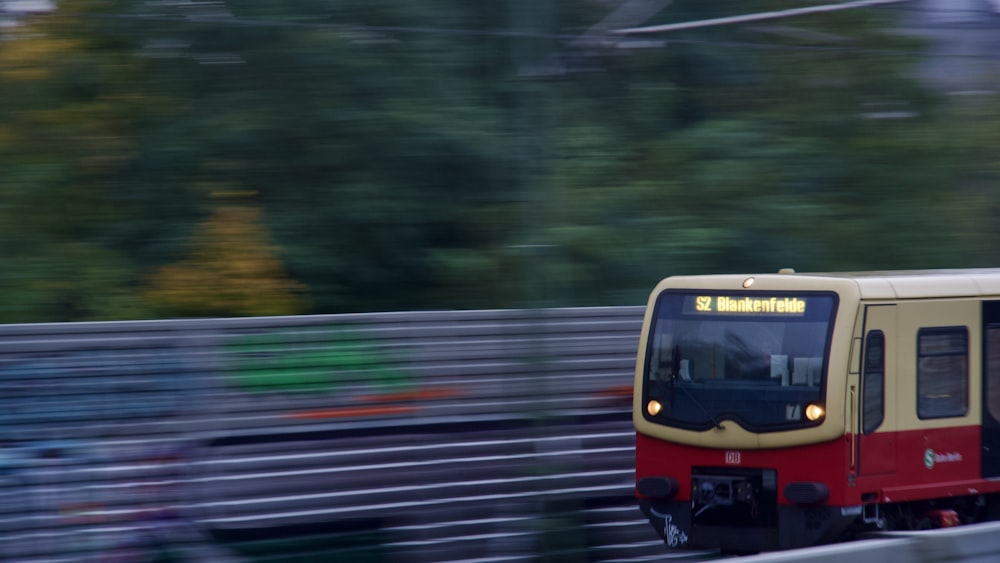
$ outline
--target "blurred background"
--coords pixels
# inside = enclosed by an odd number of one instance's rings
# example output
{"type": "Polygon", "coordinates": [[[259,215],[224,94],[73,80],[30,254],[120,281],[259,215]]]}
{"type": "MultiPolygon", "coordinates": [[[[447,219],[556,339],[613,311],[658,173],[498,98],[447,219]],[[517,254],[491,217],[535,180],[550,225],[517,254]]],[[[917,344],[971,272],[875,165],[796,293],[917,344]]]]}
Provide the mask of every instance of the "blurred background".
{"type": "Polygon", "coordinates": [[[664,551],[634,505],[630,392],[642,305],[655,282],[671,274],[998,266],[1000,246],[1000,1],[988,0],[515,0],[482,3],[459,0],[0,0],[0,410],[0,559],[7,561],[656,561],[664,551]]]}
{"type": "Polygon", "coordinates": [[[516,0],[482,3],[447,0],[404,1],[238,0],[215,1],[7,0],[0,2],[0,289],[0,322],[26,322],[517,307],[642,304],[651,285],[668,274],[795,269],[800,271],[993,266],[1000,241],[1000,42],[1000,7],[995,0],[932,0],[840,2],[851,9],[803,11],[835,3],[816,0],[516,0]]]}

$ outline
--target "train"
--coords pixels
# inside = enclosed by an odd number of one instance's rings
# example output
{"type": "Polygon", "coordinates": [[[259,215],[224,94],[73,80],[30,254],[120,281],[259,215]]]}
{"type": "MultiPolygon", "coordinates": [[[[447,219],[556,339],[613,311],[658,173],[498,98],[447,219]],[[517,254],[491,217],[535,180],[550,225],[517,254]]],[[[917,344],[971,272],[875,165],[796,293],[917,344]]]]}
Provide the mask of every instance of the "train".
{"type": "Polygon", "coordinates": [[[635,444],[635,493],[640,509],[668,548],[710,550],[739,554],[791,549],[855,539],[871,532],[937,528],[1000,519],[1000,269],[930,270],[841,273],[800,273],[784,268],[776,273],[672,276],[660,281],[650,294],[639,338],[632,403],[635,444]]]}

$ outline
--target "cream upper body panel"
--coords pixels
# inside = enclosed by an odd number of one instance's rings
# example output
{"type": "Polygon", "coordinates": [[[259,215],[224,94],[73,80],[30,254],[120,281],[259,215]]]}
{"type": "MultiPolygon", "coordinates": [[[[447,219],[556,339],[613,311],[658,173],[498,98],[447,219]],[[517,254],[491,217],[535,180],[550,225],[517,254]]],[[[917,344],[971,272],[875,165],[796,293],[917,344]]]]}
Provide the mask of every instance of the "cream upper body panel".
{"type": "Polygon", "coordinates": [[[979,299],[970,298],[953,298],[947,299],[920,300],[898,307],[897,335],[895,344],[897,348],[896,391],[895,398],[897,417],[894,425],[888,423],[878,431],[902,431],[952,427],[978,424],[981,419],[981,401],[974,399],[981,396],[982,378],[971,374],[981,374],[982,364],[982,328],[978,321],[981,307],[979,299]],[[918,339],[921,329],[964,326],[967,331],[967,380],[966,410],[964,415],[955,415],[939,418],[920,418],[916,404],[917,398],[920,393],[918,378],[918,339]]]}
{"type": "MultiPolygon", "coordinates": [[[[969,327],[970,372],[978,370],[980,332],[975,321],[978,301],[985,296],[1000,298],[1000,269],[849,273],[789,274],[738,274],[670,277],[661,281],[652,292],[647,304],[636,364],[633,404],[633,419],[637,432],[675,442],[703,447],[748,449],[786,447],[835,439],[853,431],[852,389],[857,390],[860,341],[865,304],[901,304],[899,318],[900,342],[914,342],[919,326],[965,325],[969,327]],[[748,431],[730,419],[722,422],[723,429],[695,431],[658,424],[645,419],[642,409],[645,361],[648,335],[657,298],[662,292],[674,289],[746,292],[834,292],[838,301],[830,345],[825,398],[827,413],[822,423],[816,426],[792,430],[756,433],[748,431]]],[[[898,404],[899,417],[892,429],[944,426],[975,422],[980,415],[979,404],[970,404],[967,414],[959,419],[919,420],[908,405],[898,404]]],[[[900,350],[899,373],[913,372],[914,351],[900,350]]],[[[912,401],[916,390],[908,380],[899,382],[897,401],[912,401]]],[[[970,392],[973,397],[978,390],[976,378],[972,378],[970,392]]]]}

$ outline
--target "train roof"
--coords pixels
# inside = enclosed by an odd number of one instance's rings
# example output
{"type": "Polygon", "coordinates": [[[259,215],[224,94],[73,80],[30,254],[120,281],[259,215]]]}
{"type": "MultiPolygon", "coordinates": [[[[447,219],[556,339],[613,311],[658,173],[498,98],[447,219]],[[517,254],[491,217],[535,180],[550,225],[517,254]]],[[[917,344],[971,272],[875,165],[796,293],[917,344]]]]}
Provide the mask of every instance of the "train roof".
{"type": "Polygon", "coordinates": [[[676,275],[662,280],[660,287],[700,287],[704,288],[739,287],[749,278],[755,278],[759,283],[753,287],[788,290],[815,290],[845,288],[845,284],[855,288],[857,297],[863,300],[923,299],[934,298],[985,297],[1000,300],[1000,268],[984,269],[951,269],[845,272],[796,272],[791,269],[783,269],[776,273],[712,274],[708,275],[676,275]]]}
{"type": "Polygon", "coordinates": [[[845,272],[797,273],[790,270],[781,270],[780,275],[844,278],[854,281],[857,285],[862,299],[901,299],[920,298],[996,296],[1000,299],[1000,269],[987,269],[955,269],[845,272]]]}

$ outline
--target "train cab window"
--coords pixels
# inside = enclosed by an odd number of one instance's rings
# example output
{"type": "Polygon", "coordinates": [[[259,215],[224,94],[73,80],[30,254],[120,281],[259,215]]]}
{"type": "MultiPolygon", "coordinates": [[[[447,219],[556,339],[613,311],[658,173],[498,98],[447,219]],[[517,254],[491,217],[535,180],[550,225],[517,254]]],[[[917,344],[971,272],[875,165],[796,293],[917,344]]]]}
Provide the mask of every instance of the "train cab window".
{"type": "Polygon", "coordinates": [[[863,377],[862,406],[862,430],[865,435],[875,431],[881,424],[884,418],[884,373],[885,343],[884,334],[880,331],[873,331],[868,334],[865,347],[865,356],[863,377]]]}
{"type": "Polygon", "coordinates": [[[964,416],[968,411],[968,332],[966,327],[935,327],[918,330],[917,371],[917,414],[920,419],[938,418],[964,416]]]}

